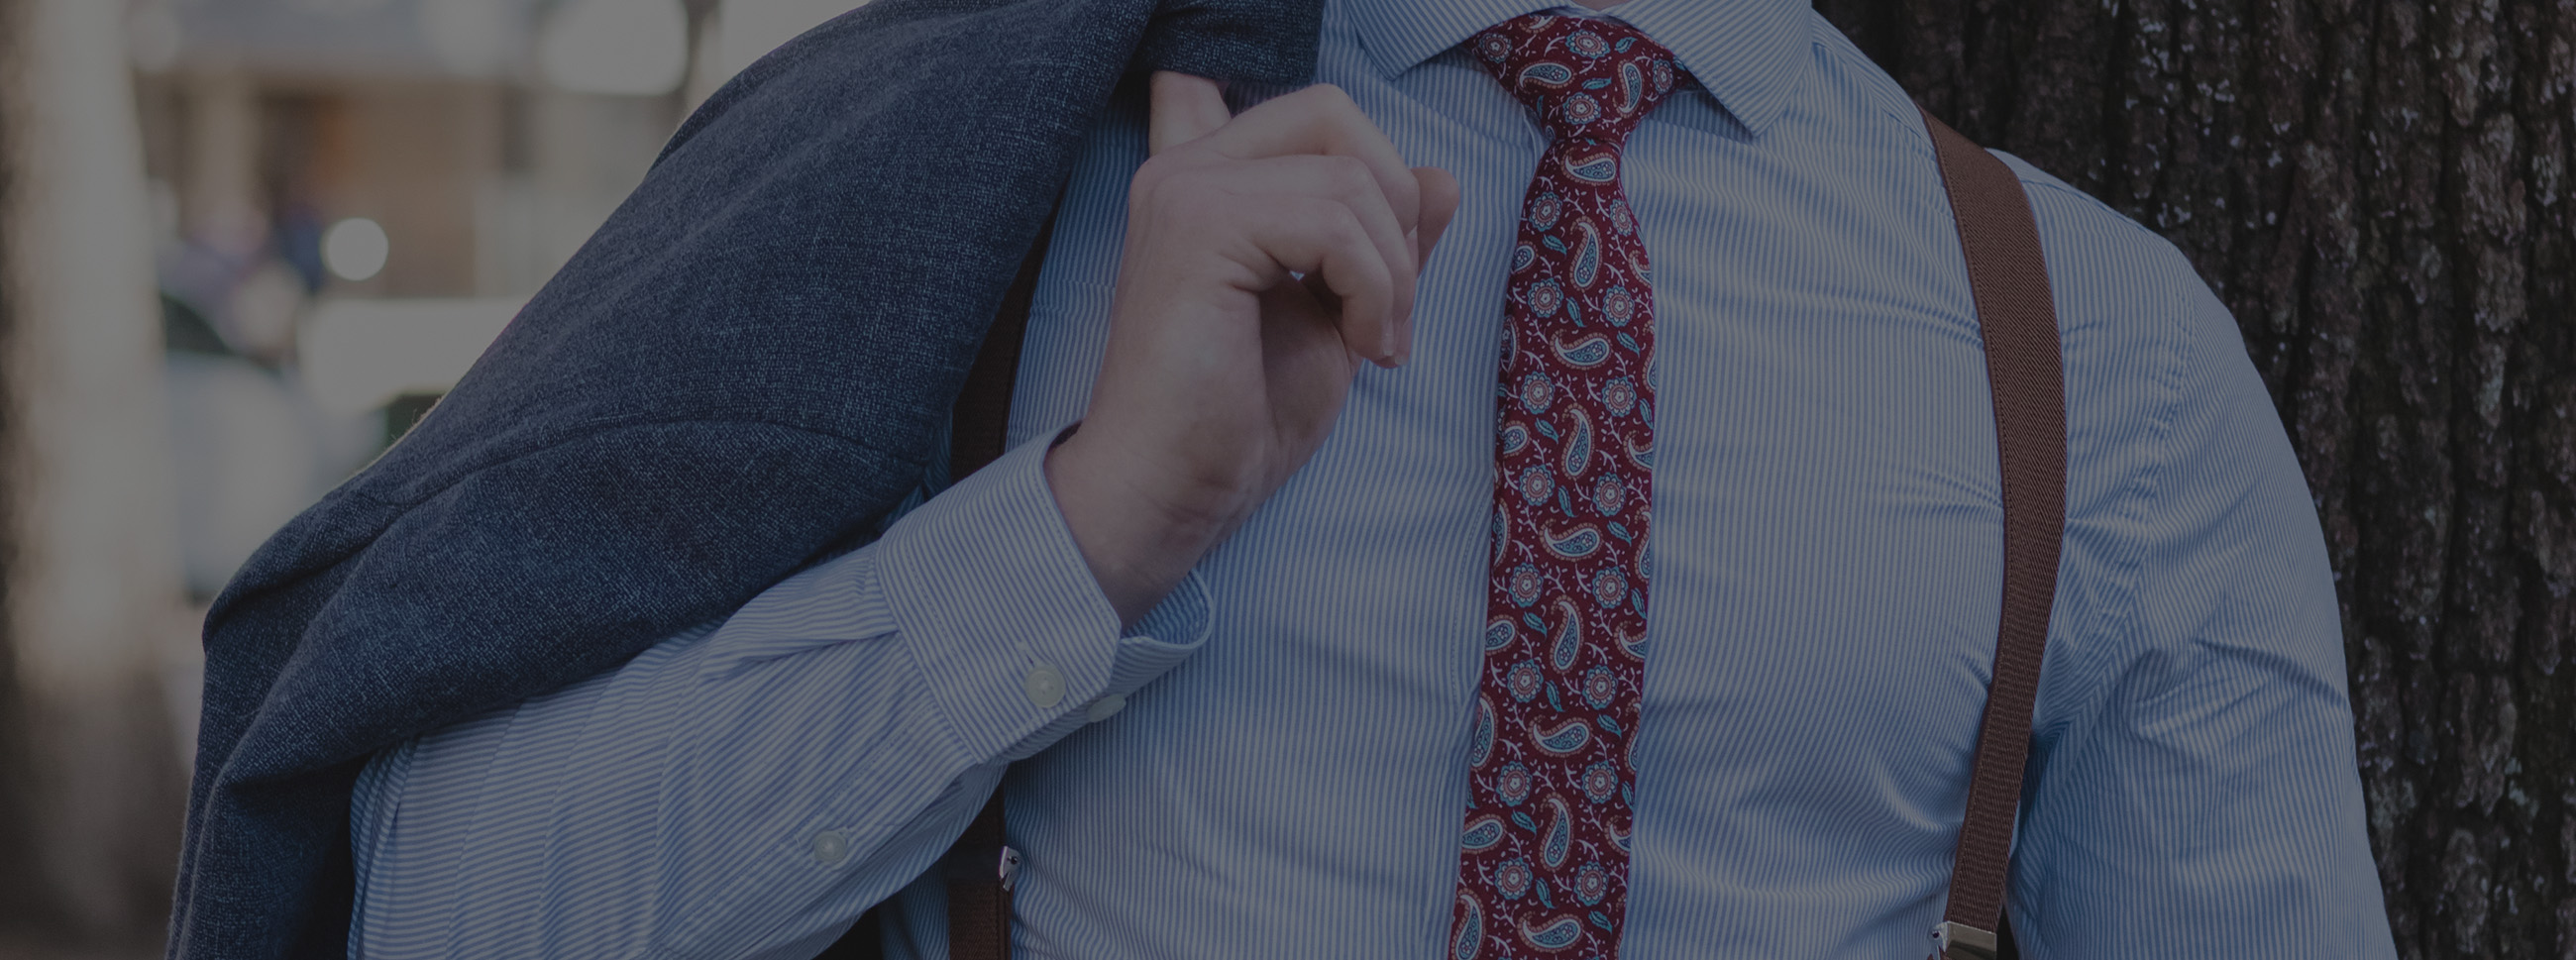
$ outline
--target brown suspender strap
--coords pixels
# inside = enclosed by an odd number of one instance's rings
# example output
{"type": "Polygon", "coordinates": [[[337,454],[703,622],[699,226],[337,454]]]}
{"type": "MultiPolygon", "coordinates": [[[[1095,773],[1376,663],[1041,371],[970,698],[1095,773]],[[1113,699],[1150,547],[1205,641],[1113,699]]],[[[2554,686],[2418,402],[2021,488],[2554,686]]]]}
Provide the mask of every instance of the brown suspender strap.
{"type": "Polygon", "coordinates": [[[1996,931],[2004,908],[2013,835],[2056,581],[2065,510],[2066,434],[2059,328],[2035,222],[2019,179],[2007,165],[1925,112],[1922,116],[1933,140],[1964,254],[1985,353],[1996,422],[2005,531],[2003,593],[1995,666],[1983,718],[1943,923],[1933,931],[1941,954],[1953,960],[1989,960],[1997,955],[1996,931]]]}
{"type": "Polygon", "coordinates": [[[948,901],[949,957],[953,960],[1008,960],[1011,952],[1011,890],[1003,881],[1004,857],[1017,857],[1005,844],[1004,791],[999,785],[949,854],[947,889],[948,901]]]}
{"type": "MultiPolygon", "coordinates": [[[[1021,267],[987,335],[952,414],[951,476],[959,480],[992,462],[1005,451],[1011,402],[1025,329],[1054,222],[1051,214],[1021,267]]],[[[1006,847],[1003,788],[999,785],[947,855],[946,867],[951,960],[1007,960],[1010,955],[1011,901],[1007,869],[1016,866],[1016,853],[1006,847]]]]}

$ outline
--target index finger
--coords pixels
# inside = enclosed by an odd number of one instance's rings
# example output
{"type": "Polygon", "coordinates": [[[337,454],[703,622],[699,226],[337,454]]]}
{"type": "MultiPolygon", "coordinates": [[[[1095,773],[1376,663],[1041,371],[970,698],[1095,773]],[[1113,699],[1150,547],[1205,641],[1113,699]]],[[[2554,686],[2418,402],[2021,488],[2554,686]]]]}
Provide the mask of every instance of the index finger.
{"type": "Polygon", "coordinates": [[[1319,84],[1256,105],[1199,140],[1202,145],[1237,160],[1251,160],[1303,154],[1343,156],[1361,160],[1374,176],[1405,232],[1413,233],[1422,221],[1421,188],[1418,179],[1383,132],[1369,120],[1345,92],[1331,84],[1319,84]]]}

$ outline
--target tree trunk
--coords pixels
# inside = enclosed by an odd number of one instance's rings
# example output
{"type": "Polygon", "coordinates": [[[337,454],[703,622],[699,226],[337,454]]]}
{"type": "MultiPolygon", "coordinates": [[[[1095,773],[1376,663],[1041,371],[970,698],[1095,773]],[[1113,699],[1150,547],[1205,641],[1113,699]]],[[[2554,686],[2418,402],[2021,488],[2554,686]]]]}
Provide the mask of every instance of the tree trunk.
{"type": "Polygon", "coordinates": [[[0,927],[9,937],[101,947],[149,946],[163,933],[182,805],[183,772],[160,679],[164,643],[183,635],[159,336],[139,130],[123,43],[123,4],[92,0],[0,0],[0,612],[0,895],[0,927]]]}
{"type": "Polygon", "coordinates": [[[2307,471],[2338,580],[2372,839],[2402,957],[2576,958],[2576,669],[2566,670],[2576,629],[2576,293],[2576,231],[2569,194],[2576,107],[2576,0],[2449,0],[2433,5],[2316,0],[1819,0],[1820,9],[1937,114],[1984,144],[2013,152],[2171,238],[2233,310],[2307,471]]]}

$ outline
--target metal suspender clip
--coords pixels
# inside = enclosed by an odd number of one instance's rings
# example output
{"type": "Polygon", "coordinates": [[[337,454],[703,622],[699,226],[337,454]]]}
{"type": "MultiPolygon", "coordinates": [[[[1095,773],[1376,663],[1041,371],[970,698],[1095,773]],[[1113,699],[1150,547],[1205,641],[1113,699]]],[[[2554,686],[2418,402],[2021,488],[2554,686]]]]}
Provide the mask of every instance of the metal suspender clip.
{"type": "Polygon", "coordinates": [[[1022,863],[1021,853],[1014,848],[1006,845],[1000,848],[996,870],[1001,889],[1006,892],[1012,891],[1015,887],[1022,863]]]}
{"type": "Polygon", "coordinates": [[[1993,932],[1945,920],[1933,928],[1932,935],[1938,944],[1940,955],[1951,960],[1995,960],[1999,951],[1997,935],[1993,932]]]}

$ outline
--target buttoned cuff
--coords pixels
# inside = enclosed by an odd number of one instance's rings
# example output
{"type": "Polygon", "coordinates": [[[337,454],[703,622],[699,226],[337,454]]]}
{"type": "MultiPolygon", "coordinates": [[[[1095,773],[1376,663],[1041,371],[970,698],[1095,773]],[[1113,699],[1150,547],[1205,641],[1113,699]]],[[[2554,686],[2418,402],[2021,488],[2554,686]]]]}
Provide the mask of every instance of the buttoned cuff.
{"type": "Polygon", "coordinates": [[[903,517],[873,546],[880,582],[903,643],[962,745],[976,757],[1007,760],[1027,756],[1081,725],[1114,714],[1126,696],[1183,660],[1205,642],[1211,617],[1208,593],[1196,573],[1190,574],[1157,606],[1125,633],[1066,525],[1042,471],[1049,441],[1040,438],[1020,446],[903,517]]]}

